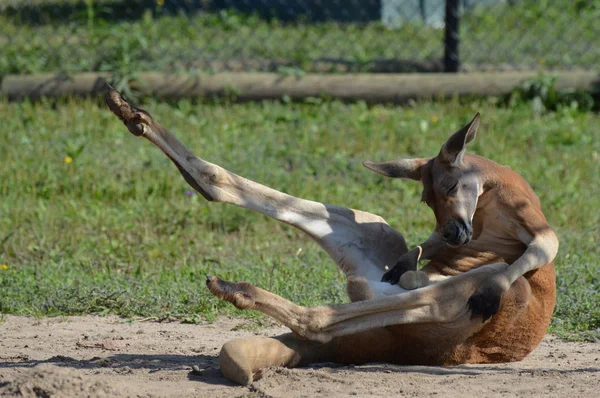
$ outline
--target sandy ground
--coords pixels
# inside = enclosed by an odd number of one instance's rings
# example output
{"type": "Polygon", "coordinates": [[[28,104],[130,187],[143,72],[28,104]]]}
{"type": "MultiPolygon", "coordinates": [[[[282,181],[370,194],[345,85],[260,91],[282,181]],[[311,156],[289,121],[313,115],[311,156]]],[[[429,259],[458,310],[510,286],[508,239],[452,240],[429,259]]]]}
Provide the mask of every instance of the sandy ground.
{"type": "Polygon", "coordinates": [[[423,396],[498,397],[502,396],[587,397],[598,396],[600,388],[600,345],[594,344],[565,342],[548,335],[538,349],[522,362],[496,365],[466,365],[446,368],[430,367],[406,367],[383,364],[360,366],[341,366],[323,364],[301,369],[271,369],[265,372],[263,378],[249,387],[236,386],[223,378],[218,369],[218,352],[224,342],[235,337],[255,335],[275,335],[288,331],[282,327],[272,327],[258,331],[244,330],[245,321],[224,319],[205,325],[190,325],[177,323],[131,322],[115,317],[77,317],[42,319],[8,316],[0,324],[0,396],[63,397],[228,397],[251,396],[293,397],[336,396],[423,396]]]}

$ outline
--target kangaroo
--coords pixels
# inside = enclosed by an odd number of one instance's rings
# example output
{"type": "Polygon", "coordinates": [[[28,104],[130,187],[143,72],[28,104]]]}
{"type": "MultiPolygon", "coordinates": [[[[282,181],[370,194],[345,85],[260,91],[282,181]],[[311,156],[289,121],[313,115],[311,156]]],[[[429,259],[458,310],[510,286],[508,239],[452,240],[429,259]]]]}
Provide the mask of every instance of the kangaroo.
{"type": "Polygon", "coordinates": [[[422,198],[434,212],[437,227],[425,242],[409,251],[401,233],[389,226],[382,217],[366,212],[297,198],[244,178],[197,157],[147,112],[131,105],[112,87],[105,96],[108,107],[125,125],[132,134],[146,138],[164,152],[177,167],[185,180],[208,201],[228,203],[249,209],[291,225],[305,232],[325,250],[347,278],[348,304],[303,307],[246,282],[232,283],[213,276],[207,276],[206,284],[212,294],[242,309],[254,309],[267,314],[291,329],[291,333],[272,338],[260,337],[235,339],[226,343],[220,353],[220,369],[227,378],[239,384],[251,384],[262,369],[273,366],[297,367],[319,362],[353,364],[384,362],[400,364],[445,365],[519,361],[539,345],[550,322],[556,295],[554,261],[558,248],[557,237],[543,215],[539,199],[524,179],[511,169],[484,158],[465,153],[467,144],[475,138],[480,122],[479,114],[468,124],[450,137],[435,157],[364,163],[366,167],[389,177],[419,180],[423,186],[422,198]],[[416,268],[420,258],[430,260],[420,271],[416,268]]]}

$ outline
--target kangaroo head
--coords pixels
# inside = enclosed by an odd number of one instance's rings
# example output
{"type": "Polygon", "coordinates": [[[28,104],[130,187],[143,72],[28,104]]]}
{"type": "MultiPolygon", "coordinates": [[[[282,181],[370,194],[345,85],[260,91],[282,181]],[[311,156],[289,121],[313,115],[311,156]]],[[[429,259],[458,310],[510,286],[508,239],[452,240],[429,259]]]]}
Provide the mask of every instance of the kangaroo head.
{"type": "Polygon", "coordinates": [[[394,178],[406,178],[420,181],[423,185],[422,199],[434,212],[437,224],[436,228],[446,243],[453,246],[463,245],[469,243],[473,234],[472,220],[475,212],[479,195],[483,192],[480,173],[464,160],[466,145],[475,138],[480,119],[478,113],[471,122],[452,135],[444,144],[437,156],[428,158],[403,159],[377,163],[369,161],[362,163],[368,168],[383,175],[394,178]]]}

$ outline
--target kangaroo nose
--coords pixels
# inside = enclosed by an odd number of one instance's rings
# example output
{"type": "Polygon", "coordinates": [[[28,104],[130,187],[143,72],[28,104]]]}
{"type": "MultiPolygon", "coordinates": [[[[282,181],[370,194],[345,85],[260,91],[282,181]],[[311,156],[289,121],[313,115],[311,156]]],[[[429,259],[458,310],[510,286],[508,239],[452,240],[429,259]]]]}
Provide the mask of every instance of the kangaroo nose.
{"type": "Polygon", "coordinates": [[[460,231],[457,225],[456,224],[452,224],[445,228],[445,229],[442,235],[444,241],[448,242],[452,242],[456,241],[460,233],[460,231]]]}
{"type": "Polygon", "coordinates": [[[472,237],[472,227],[459,220],[448,223],[444,228],[442,232],[442,239],[447,243],[451,245],[461,245],[469,243],[472,237]]]}

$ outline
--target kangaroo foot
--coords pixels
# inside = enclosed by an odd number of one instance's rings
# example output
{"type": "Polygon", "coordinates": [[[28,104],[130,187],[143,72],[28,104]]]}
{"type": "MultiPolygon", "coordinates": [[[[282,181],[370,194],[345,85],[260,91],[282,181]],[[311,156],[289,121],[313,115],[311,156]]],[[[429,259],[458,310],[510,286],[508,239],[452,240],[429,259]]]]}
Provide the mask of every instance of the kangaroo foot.
{"type": "Polygon", "coordinates": [[[245,310],[254,308],[256,300],[256,288],[251,284],[244,282],[234,283],[226,281],[214,276],[207,276],[206,285],[212,294],[221,299],[229,302],[239,309],[245,310]]]}

